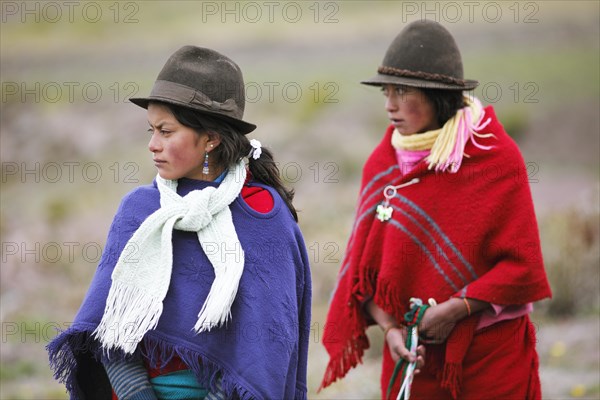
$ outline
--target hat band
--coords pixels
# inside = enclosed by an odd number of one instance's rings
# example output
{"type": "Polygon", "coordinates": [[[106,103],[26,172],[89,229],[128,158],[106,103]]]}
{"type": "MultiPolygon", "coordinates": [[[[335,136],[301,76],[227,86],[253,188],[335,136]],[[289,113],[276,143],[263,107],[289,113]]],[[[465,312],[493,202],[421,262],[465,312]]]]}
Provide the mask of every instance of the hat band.
{"type": "Polygon", "coordinates": [[[441,74],[437,74],[420,71],[414,71],[386,66],[380,66],[378,69],[378,73],[389,75],[404,77],[415,78],[421,79],[429,81],[434,81],[451,84],[455,84],[461,86],[465,86],[466,82],[464,80],[441,74]]]}
{"type": "Polygon", "coordinates": [[[232,112],[234,115],[237,114],[238,108],[234,99],[229,98],[224,102],[218,102],[213,100],[208,96],[200,91],[184,85],[169,81],[161,80],[157,80],[154,85],[149,97],[155,99],[159,99],[178,102],[193,106],[199,106],[216,112],[223,111],[232,112]]]}

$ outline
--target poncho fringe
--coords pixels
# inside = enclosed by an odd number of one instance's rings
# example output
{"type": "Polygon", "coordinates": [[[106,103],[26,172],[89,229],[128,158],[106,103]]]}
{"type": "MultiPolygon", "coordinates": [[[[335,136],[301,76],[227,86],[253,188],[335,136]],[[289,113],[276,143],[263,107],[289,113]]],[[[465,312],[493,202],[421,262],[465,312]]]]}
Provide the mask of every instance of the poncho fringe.
{"type": "MultiPolygon", "coordinates": [[[[181,346],[174,346],[158,338],[146,336],[141,344],[141,349],[133,357],[143,356],[152,368],[159,368],[167,364],[175,356],[179,357],[194,373],[197,379],[210,390],[217,390],[217,384],[220,378],[221,390],[230,398],[237,396],[242,400],[251,400],[260,397],[248,390],[233,377],[231,373],[217,363],[201,353],[181,346]]],[[[92,337],[93,327],[84,331],[72,329],[62,332],[60,340],[52,342],[48,348],[51,367],[54,371],[54,378],[60,382],[64,383],[70,393],[76,394],[75,399],[80,396],[77,386],[73,380],[77,371],[77,363],[74,356],[74,352],[89,352],[94,359],[99,362],[104,359],[119,360],[131,359],[132,355],[127,355],[121,351],[114,351],[107,355],[106,351],[102,349],[98,341],[92,337]]],[[[296,389],[296,399],[306,400],[306,392],[300,389],[296,389]]]]}

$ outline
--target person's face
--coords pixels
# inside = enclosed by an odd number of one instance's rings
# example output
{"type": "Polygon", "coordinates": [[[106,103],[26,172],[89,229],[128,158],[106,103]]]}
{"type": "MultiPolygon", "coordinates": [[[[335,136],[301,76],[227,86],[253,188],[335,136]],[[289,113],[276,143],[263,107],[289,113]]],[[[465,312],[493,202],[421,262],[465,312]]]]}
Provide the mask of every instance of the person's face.
{"type": "Polygon", "coordinates": [[[434,107],[422,91],[416,88],[389,84],[382,87],[383,93],[386,99],[385,104],[385,108],[388,114],[388,117],[400,134],[407,135],[421,133],[439,128],[436,117],[434,107]]]}
{"type": "Polygon", "coordinates": [[[218,137],[204,133],[198,133],[194,129],[180,124],[168,108],[164,105],[156,103],[150,103],[147,110],[148,121],[150,126],[151,137],[148,147],[153,154],[153,159],[159,174],[163,179],[174,180],[182,178],[200,179],[209,180],[202,172],[205,152],[211,152],[218,144],[218,137]]]}

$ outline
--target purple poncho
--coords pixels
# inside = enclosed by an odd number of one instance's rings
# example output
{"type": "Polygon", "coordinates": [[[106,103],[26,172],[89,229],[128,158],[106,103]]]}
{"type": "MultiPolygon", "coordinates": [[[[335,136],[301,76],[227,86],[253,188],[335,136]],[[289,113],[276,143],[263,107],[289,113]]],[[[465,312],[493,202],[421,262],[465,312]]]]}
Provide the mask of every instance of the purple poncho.
{"type": "MultiPolygon", "coordinates": [[[[228,398],[255,399],[305,399],[307,394],[306,380],[308,341],[310,326],[311,280],[307,255],[301,232],[282,199],[274,189],[265,186],[274,198],[274,208],[264,215],[251,209],[240,196],[230,205],[237,234],[245,253],[245,267],[236,298],[231,310],[232,317],[227,326],[195,335],[193,329],[199,311],[210,289],[214,276],[213,269],[198,241],[196,232],[173,231],[173,269],[168,293],[164,301],[164,309],[157,327],[147,333],[132,358],[145,357],[153,368],[165,364],[176,354],[192,369],[203,386],[214,390],[218,377],[228,398]]],[[[159,208],[159,192],[155,184],[136,188],[124,198],[111,226],[104,252],[87,294],[70,328],[58,336],[47,346],[51,366],[57,379],[64,382],[73,399],[110,399],[111,388],[100,361],[108,355],[91,336],[102,317],[111,281],[111,274],[118,258],[127,242],[146,217],[159,208]]],[[[181,178],[177,191],[182,196],[194,190],[218,184],[181,178]]],[[[122,352],[112,352],[109,358],[125,358],[122,352]]]]}

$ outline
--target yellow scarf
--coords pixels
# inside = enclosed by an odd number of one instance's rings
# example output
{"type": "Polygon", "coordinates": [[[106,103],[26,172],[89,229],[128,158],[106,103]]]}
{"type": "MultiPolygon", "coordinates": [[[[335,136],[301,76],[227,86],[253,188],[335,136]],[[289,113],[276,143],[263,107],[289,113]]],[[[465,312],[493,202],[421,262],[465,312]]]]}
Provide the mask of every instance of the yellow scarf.
{"type": "Polygon", "coordinates": [[[392,145],[395,149],[399,150],[399,149],[411,151],[416,151],[431,150],[436,140],[442,131],[442,128],[433,130],[422,133],[406,135],[401,135],[395,128],[392,137],[392,145]]]}
{"type": "Polygon", "coordinates": [[[451,172],[456,172],[460,165],[463,155],[468,157],[464,152],[464,147],[472,135],[480,137],[489,137],[494,135],[488,134],[483,135],[473,132],[486,126],[489,121],[482,125],[480,121],[484,114],[482,104],[475,98],[464,97],[467,106],[457,111],[455,115],[446,122],[442,128],[426,132],[407,135],[402,135],[395,129],[392,135],[391,144],[397,150],[419,151],[426,150],[432,150],[426,159],[429,165],[429,169],[445,170],[449,167],[451,172]]]}

